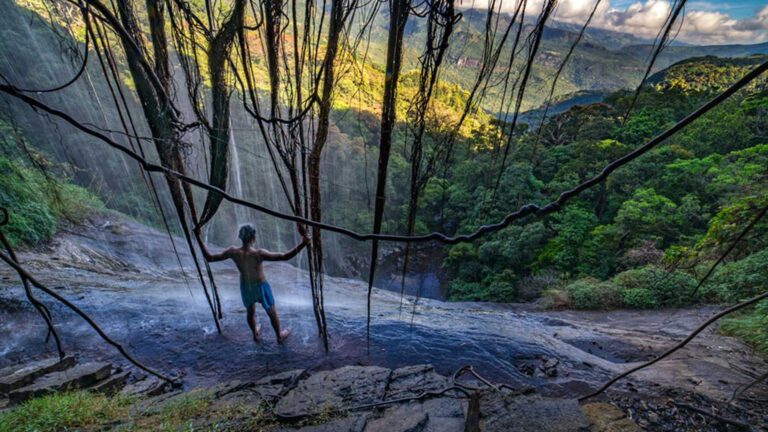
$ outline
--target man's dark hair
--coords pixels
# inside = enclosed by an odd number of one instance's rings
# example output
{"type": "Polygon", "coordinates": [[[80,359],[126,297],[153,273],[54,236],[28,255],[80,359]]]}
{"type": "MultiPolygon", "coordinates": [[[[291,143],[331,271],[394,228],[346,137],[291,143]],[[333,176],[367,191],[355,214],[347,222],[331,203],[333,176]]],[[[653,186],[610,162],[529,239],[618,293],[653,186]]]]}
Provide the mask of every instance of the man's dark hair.
{"type": "Polygon", "coordinates": [[[254,241],[255,239],[256,232],[254,228],[251,224],[245,224],[240,226],[238,236],[240,238],[244,245],[248,244],[254,241]]]}

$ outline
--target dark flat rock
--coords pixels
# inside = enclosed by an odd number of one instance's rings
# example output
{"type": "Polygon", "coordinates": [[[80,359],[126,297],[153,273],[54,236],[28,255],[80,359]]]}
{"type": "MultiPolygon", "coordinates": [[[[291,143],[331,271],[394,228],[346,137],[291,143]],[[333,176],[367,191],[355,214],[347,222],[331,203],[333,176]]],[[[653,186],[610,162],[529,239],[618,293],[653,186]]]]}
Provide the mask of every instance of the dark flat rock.
{"type": "Polygon", "coordinates": [[[392,373],[390,377],[385,396],[385,400],[389,400],[407,397],[413,397],[425,391],[434,391],[441,390],[447,387],[449,382],[448,378],[435,372],[432,365],[416,365],[395,369],[392,373]]]}
{"type": "Polygon", "coordinates": [[[154,376],[147,376],[145,379],[128,384],[120,390],[121,394],[129,396],[156,396],[164,393],[169,386],[168,383],[154,376]]]}
{"type": "Polygon", "coordinates": [[[364,432],[463,432],[465,428],[465,421],[466,409],[465,404],[461,400],[449,397],[441,397],[399,404],[387,409],[376,418],[369,421],[364,432]]]}
{"type": "Polygon", "coordinates": [[[376,419],[369,422],[365,428],[365,432],[420,432],[425,431],[427,423],[429,422],[429,414],[419,409],[411,409],[407,406],[398,406],[389,410],[382,418],[376,419]]]}
{"type": "Polygon", "coordinates": [[[365,404],[381,401],[384,396],[388,380],[391,373],[390,369],[373,366],[347,366],[335,370],[318,372],[305,379],[300,381],[284,396],[279,400],[275,407],[275,412],[278,417],[287,418],[294,418],[324,411],[336,411],[365,404]]]}
{"type": "Polygon", "coordinates": [[[213,386],[206,389],[207,392],[211,394],[213,398],[217,399],[221,399],[226,397],[227,395],[244,390],[252,388],[255,384],[252,382],[236,380],[227,382],[218,384],[213,386]]]}
{"type": "Polygon", "coordinates": [[[110,363],[92,362],[78,365],[72,368],[65,370],[48,374],[39,378],[32,384],[28,386],[20,388],[9,393],[9,400],[13,403],[17,403],[31,398],[45,395],[59,391],[78,389],[89,387],[110,376],[112,366],[110,363]]]}
{"type": "Polygon", "coordinates": [[[263,385],[276,385],[291,386],[297,382],[300,379],[306,378],[308,375],[305,369],[295,369],[297,370],[292,370],[265,377],[255,382],[256,386],[263,385]]]}
{"type": "Polygon", "coordinates": [[[483,393],[480,401],[481,428],[485,432],[523,432],[527,431],[546,432],[567,432],[588,431],[591,424],[582,411],[577,401],[573,399],[562,399],[544,398],[536,395],[518,396],[496,392],[483,393]]]}
{"type": "Polygon", "coordinates": [[[245,388],[239,388],[224,396],[222,399],[227,400],[238,400],[242,402],[253,403],[267,402],[273,405],[280,398],[293,388],[298,381],[309,376],[304,369],[298,369],[281,373],[263,378],[245,388]]]}
{"type": "Polygon", "coordinates": [[[315,425],[308,425],[303,427],[291,429],[282,429],[277,432],[359,432],[363,432],[370,415],[366,413],[359,415],[346,417],[332,420],[326,423],[315,425]]]}
{"type": "Polygon", "coordinates": [[[67,356],[62,359],[56,358],[51,358],[12,367],[5,368],[0,371],[0,393],[8,393],[14,390],[30,385],[38,378],[49,373],[65,370],[75,366],[75,359],[71,356],[67,356]]]}
{"type": "Polygon", "coordinates": [[[157,395],[150,398],[141,400],[131,407],[131,415],[151,415],[159,413],[162,411],[167,403],[171,403],[179,397],[184,397],[188,396],[188,392],[183,392],[179,390],[169,392],[157,395]]]}
{"type": "Polygon", "coordinates": [[[88,388],[88,390],[105,394],[110,396],[115,394],[121,390],[126,384],[126,382],[131,373],[127,371],[125,372],[117,373],[103,380],[88,388]]]}

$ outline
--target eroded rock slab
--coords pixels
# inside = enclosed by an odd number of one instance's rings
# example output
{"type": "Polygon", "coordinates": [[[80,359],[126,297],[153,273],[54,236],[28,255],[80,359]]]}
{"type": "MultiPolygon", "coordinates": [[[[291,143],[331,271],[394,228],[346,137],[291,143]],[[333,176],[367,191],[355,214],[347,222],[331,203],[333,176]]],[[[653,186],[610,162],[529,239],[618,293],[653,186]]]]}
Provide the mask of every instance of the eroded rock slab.
{"type": "Polygon", "coordinates": [[[588,431],[591,424],[582,411],[577,401],[572,399],[560,399],[544,398],[536,395],[518,396],[496,392],[483,393],[480,404],[481,420],[481,430],[488,432],[522,432],[526,431],[547,432],[565,432],[588,431]]]}
{"type": "Polygon", "coordinates": [[[140,401],[131,407],[131,411],[132,415],[151,415],[161,413],[168,403],[173,403],[183,397],[189,397],[189,392],[184,392],[177,390],[165,393],[146,399],[140,401]]]}
{"type": "Polygon", "coordinates": [[[351,416],[332,420],[326,423],[315,425],[308,425],[303,427],[290,429],[283,429],[278,432],[359,432],[363,432],[370,415],[366,413],[359,415],[351,416]]]}
{"type": "Polygon", "coordinates": [[[73,367],[75,363],[75,358],[71,356],[67,356],[62,359],[55,358],[51,358],[33,362],[24,365],[11,367],[0,370],[0,393],[8,393],[12,391],[32,384],[34,380],[44,375],[54,372],[62,371],[73,367]]]}
{"type": "Polygon", "coordinates": [[[372,366],[347,366],[331,371],[321,371],[297,383],[295,387],[279,400],[275,408],[275,413],[281,418],[292,418],[325,411],[335,411],[364,404],[381,401],[385,394],[388,379],[391,373],[390,369],[372,366]]]}
{"type": "Polygon", "coordinates": [[[169,386],[168,383],[154,376],[149,376],[142,380],[131,383],[125,386],[120,392],[122,395],[135,396],[143,395],[150,396],[156,396],[164,393],[169,386]]]}
{"type": "Polygon", "coordinates": [[[121,390],[125,385],[127,380],[131,373],[129,371],[117,373],[97,383],[93,386],[89,388],[89,390],[108,395],[113,395],[121,390]]]}
{"type": "Polygon", "coordinates": [[[424,431],[429,420],[429,415],[425,412],[417,408],[413,408],[409,406],[398,406],[387,411],[383,417],[369,422],[365,429],[365,432],[419,432],[424,431]]]}
{"type": "Polygon", "coordinates": [[[432,365],[416,365],[395,369],[391,374],[384,399],[389,400],[415,396],[424,391],[435,391],[443,389],[448,386],[448,378],[435,372],[432,365]]]}
{"type": "Polygon", "coordinates": [[[365,428],[365,432],[463,432],[465,428],[466,404],[458,399],[447,397],[441,397],[396,405],[383,411],[377,418],[370,420],[365,428]]]}
{"type": "Polygon", "coordinates": [[[91,362],[78,365],[66,370],[50,373],[39,378],[32,384],[28,386],[20,388],[9,393],[9,400],[13,403],[17,403],[35,397],[46,395],[55,392],[89,387],[110,376],[112,367],[111,363],[91,362]]]}

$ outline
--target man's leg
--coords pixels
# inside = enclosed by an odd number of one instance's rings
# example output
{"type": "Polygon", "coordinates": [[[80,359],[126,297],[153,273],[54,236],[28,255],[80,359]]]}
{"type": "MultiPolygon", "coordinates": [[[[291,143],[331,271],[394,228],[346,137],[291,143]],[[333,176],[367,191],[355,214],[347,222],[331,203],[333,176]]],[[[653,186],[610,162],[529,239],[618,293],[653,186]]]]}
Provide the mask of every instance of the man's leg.
{"type": "Polygon", "coordinates": [[[254,341],[256,342],[260,342],[259,336],[259,330],[260,330],[255,321],[255,312],[256,306],[254,302],[247,307],[247,321],[250,328],[252,332],[254,341]]]}
{"type": "Polygon", "coordinates": [[[289,330],[281,330],[281,326],[279,318],[276,311],[275,305],[273,303],[267,311],[271,323],[276,335],[277,342],[281,343],[289,336],[290,332],[289,330]]]}

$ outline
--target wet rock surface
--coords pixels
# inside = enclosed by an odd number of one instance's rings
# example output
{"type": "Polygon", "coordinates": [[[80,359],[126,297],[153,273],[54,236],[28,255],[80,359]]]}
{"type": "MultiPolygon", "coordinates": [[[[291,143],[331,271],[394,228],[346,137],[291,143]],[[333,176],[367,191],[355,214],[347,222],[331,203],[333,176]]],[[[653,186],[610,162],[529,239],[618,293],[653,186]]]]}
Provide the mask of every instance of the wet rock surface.
{"type": "Polygon", "coordinates": [[[431,392],[440,390],[446,388],[449,382],[448,378],[436,373],[432,365],[417,365],[400,368],[392,371],[387,387],[385,398],[389,400],[407,397],[412,397],[417,395],[414,390],[431,392]]]}
{"type": "Polygon", "coordinates": [[[84,388],[92,386],[109,377],[113,366],[109,363],[99,362],[91,362],[77,365],[71,368],[60,371],[49,373],[38,378],[34,382],[27,386],[19,388],[8,393],[9,400],[13,403],[22,402],[31,398],[45,395],[58,391],[72,390],[84,388]]]}
{"type": "MultiPolygon", "coordinates": [[[[89,362],[40,376],[28,387],[37,389],[37,396],[75,388],[110,394],[117,392],[133,396],[135,400],[128,409],[129,417],[100,426],[99,431],[135,427],[146,419],[205,403],[207,409],[189,412],[184,424],[198,429],[219,428],[232,431],[375,432],[530,431],[545,432],[586,431],[595,432],[767,430],[765,408],[718,402],[693,393],[669,391],[664,397],[611,392],[600,396],[601,401],[580,404],[576,399],[544,397],[531,388],[518,391],[471,376],[442,376],[430,365],[414,365],[394,370],[372,366],[350,366],[310,374],[302,370],[284,372],[252,381],[231,381],[208,387],[179,390],[163,385],[135,371],[112,370],[108,364],[89,362]],[[217,417],[225,412],[226,418],[217,417]]],[[[0,410],[14,408],[5,400],[0,397],[0,410]]],[[[10,404],[20,401],[11,398],[10,404]]]]}
{"type": "Polygon", "coordinates": [[[14,367],[8,367],[0,370],[0,393],[8,393],[12,391],[31,384],[37,378],[50,373],[65,370],[71,368],[75,363],[75,358],[71,356],[67,356],[62,359],[56,358],[50,358],[37,361],[14,367]]]}
{"type": "MultiPolygon", "coordinates": [[[[183,375],[186,387],[209,387],[234,380],[255,385],[224,394],[221,398],[276,405],[301,384],[320,372],[351,366],[377,365],[389,372],[384,388],[374,387],[360,399],[411,397],[416,388],[432,391],[441,387],[454,371],[469,363],[486,378],[519,389],[534,389],[539,397],[572,399],[584,394],[626,368],[671,346],[718,309],[714,308],[650,311],[577,312],[571,311],[540,311],[528,305],[496,305],[477,303],[446,303],[426,299],[400,298],[399,294],[374,289],[370,347],[366,340],[366,283],[328,276],[325,280],[325,301],[331,338],[329,351],[325,353],[315,327],[306,272],[287,264],[270,264],[265,269],[274,292],[282,322],[294,331],[285,345],[276,345],[263,310],[256,311],[265,340],[259,346],[250,340],[238,289],[238,275],[229,263],[213,264],[224,311],[221,334],[217,334],[189,256],[180,251],[184,270],[180,270],[166,234],[128,221],[109,219],[60,234],[46,248],[19,252],[22,264],[48,286],[83,308],[104,330],[143,363],[169,374],[183,375]],[[261,379],[279,380],[262,384],[261,379]]],[[[768,370],[768,365],[737,340],[721,336],[710,328],[684,350],[616,385],[615,390],[639,401],[641,395],[659,395],[668,389],[721,401],[730,397],[734,390],[768,370]]],[[[12,270],[0,265],[0,368],[54,356],[54,343],[45,344],[46,326],[33,308],[27,307],[22,288],[12,270]]],[[[52,312],[67,352],[129,370],[129,365],[74,314],[61,305],[44,299],[52,312]]],[[[127,378],[123,393],[157,395],[168,389],[163,383],[136,373],[127,378]]],[[[354,401],[360,395],[351,390],[326,395],[319,401],[354,401]]],[[[756,385],[745,397],[768,401],[768,384],[756,385]]],[[[377,409],[372,421],[382,412],[396,407],[377,409]]]]}
{"type": "Polygon", "coordinates": [[[559,432],[582,431],[589,430],[590,423],[582,412],[577,400],[545,398],[537,395],[525,395],[521,396],[499,392],[486,392],[480,400],[481,430],[492,432],[544,431],[559,432]]]}
{"type": "Polygon", "coordinates": [[[377,367],[346,366],[336,370],[318,372],[306,379],[299,381],[297,385],[278,401],[274,411],[279,417],[288,418],[298,417],[327,410],[335,410],[373,403],[383,400],[386,388],[391,371],[385,368],[377,367]]]}

